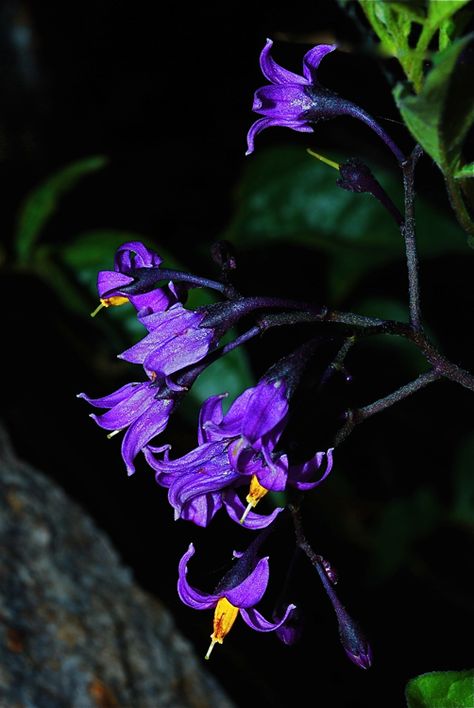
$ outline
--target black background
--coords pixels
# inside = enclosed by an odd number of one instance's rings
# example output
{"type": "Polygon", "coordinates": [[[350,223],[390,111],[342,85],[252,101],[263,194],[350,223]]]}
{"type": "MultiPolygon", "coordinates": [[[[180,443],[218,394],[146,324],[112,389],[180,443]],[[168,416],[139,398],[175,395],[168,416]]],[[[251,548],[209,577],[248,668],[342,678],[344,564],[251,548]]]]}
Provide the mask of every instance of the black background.
{"type": "MultiPolygon", "coordinates": [[[[39,279],[9,269],[12,230],[21,200],[42,178],[71,161],[94,154],[108,155],[109,167],[81,183],[64,201],[48,227],[48,238],[59,243],[90,227],[113,227],[145,234],[168,248],[199,273],[213,274],[205,253],[231,218],[234,191],[245,165],[246,133],[252,121],[251,102],[254,89],[263,84],[257,58],[267,36],[276,40],[275,56],[282,64],[298,72],[302,54],[315,41],[337,40],[343,49],[321,66],[321,81],[378,116],[405,150],[413,144],[398,120],[386,79],[397,76],[396,64],[385,64],[386,75],[365,50],[367,37],[333,2],[243,5],[236,2],[184,7],[106,1],[32,3],[8,0],[1,5],[1,55],[0,168],[2,175],[2,273],[3,373],[1,414],[19,454],[51,475],[93,515],[100,527],[106,530],[142,585],[168,604],[180,628],[203,656],[211,629],[211,616],[182,606],[174,591],[178,560],[192,539],[198,548],[190,578],[211,590],[232,550],[243,542],[238,529],[222,518],[205,531],[174,521],[165,497],[143,465],[132,479],[125,476],[116,439],[110,443],[86,417],[90,410],[74,396],[80,391],[102,396],[130,378],[129,369],[117,369],[115,354],[85,319],[75,318],[39,279]]],[[[376,540],[360,532],[360,523],[387,501],[429,483],[443,505],[450,497],[449,477],[459,440],[471,430],[472,394],[442,382],[361,426],[341,450],[341,466],[358,495],[351,502],[331,480],[306,517],[307,532],[320,552],[332,559],[341,573],[340,596],[365,628],[374,649],[374,665],[367,673],[348,663],[340,646],[332,610],[309,566],[301,565],[300,588],[308,622],[303,640],[290,649],[270,635],[258,635],[239,622],[208,664],[238,705],[284,706],[306,704],[343,707],[402,706],[404,685],[410,677],[428,670],[470,668],[473,612],[469,575],[472,569],[472,531],[447,524],[423,540],[397,574],[385,582],[370,580],[370,552],[376,540]]],[[[426,313],[446,353],[459,363],[473,367],[471,335],[465,322],[473,306],[470,258],[451,257],[423,263],[422,280],[426,313]]],[[[248,292],[285,292],[295,296],[324,298],[324,287],[314,276],[324,271],[324,257],[313,265],[304,251],[280,247],[269,253],[242,254],[239,267],[248,292]]],[[[394,365],[363,348],[351,359],[354,399],[365,404],[404,382],[394,365]]],[[[317,147],[335,148],[378,160],[393,169],[393,160],[364,127],[340,119],[319,126],[317,147]]],[[[373,275],[361,287],[365,293],[404,294],[405,274],[398,264],[373,275]]],[[[440,177],[428,160],[421,167],[420,190],[449,214],[440,177]]],[[[308,144],[307,137],[277,129],[258,136],[257,150],[280,143],[308,144]]],[[[264,354],[255,344],[249,350],[257,376],[286,340],[275,334],[264,354]]],[[[291,554],[291,536],[284,528],[273,541],[275,575],[282,575],[278,560],[291,554]]],[[[194,430],[183,421],[176,443],[187,450],[193,443],[194,430]]],[[[325,409],[307,406],[305,420],[312,435],[311,416],[324,427],[325,409]]]]}

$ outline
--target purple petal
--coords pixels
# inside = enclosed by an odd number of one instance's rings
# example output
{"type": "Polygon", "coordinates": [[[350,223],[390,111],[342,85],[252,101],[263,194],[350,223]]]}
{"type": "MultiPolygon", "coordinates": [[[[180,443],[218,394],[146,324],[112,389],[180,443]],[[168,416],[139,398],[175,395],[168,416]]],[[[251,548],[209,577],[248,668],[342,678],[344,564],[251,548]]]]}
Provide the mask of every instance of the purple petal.
{"type": "Polygon", "coordinates": [[[105,408],[110,408],[129,398],[134,391],[139,386],[144,386],[144,383],[127,383],[116,391],[106,396],[99,398],[91,398],[84,393],[81,393],[76,397],[85,399],[90,404],[96,407],[105,408]]]}
{"type": "Polygon", "coordinates": [[[179,476],[193,474],[197,476],[205,474],[211,474],[222,468],[225,469],[229,468],[227,457],[225,444],[212,442],[213,443],[204,443],[183,456],[174,460],[170,460],[166,455],[164,459],[158,459],[152,454],[160,450],[149,446],[143,450],[148,463],[156,473],[156,481],[163,486],[169,487],[175,478],[179,476]]]}
{"type": "Polygon", "coordinates": [[[189,559],[193,556],[195,552],[192,542],[189,546],[188,551],[184,554],[179,563],[179,574],[177,587],[179,596],[183,603],[195,609],[208,609],[214,607],[217,603],[219,599],[219,595],[206,594],[192,587],[187,581],[186,576],[188,571],[187,566],[189,559]]]}
{"type": "Polygon", "coordinates": [[[103,298],[105,294],[110,297],[117,293],[123,287],[133,282],[133,278],[116,271],[100,271],[98,274],[97,283],[97,287],[99,298],[103,298]]]}
{"type": "MultiPolygon", "coordinates": [[[[196,498],[212,493],[219,492],[235,482],[239,479],[239,475],[226,465],[223,458],[217,458],[205,467],[176,475],[171,480],[168,497],[170,503],[180,515],[183,506],[196,498]]],[[[157,480],[163,485],[162,479],[157,480]]]]}
{"type": "Polygon", "coordinates": [[[272,40],[267,39],[266,44],[261,53],[260,58],[260,65],[263,75],[271,82],[275,84],[286,84],[291,83],[302,84],[306,84],[307,82],[305,78],[290,71],[282,67],[274,61],[270,54],[273,44],[272,40]]]}
{"type": "Polygon", "coordinates": [[[143,243],[136,241],[122,244],[117,250],[115,257],[115,270],[126,273],[129,269],[135,269],[145,267],[158,267],[163,260],[157,253],[152,250],[147,248],[143,243]]]}
{"type": "Polygon", "coordinates": [[[239,524],[246,508],[240,499],[236,491],[232,489],[224,490],[222,497],[227,513],[233,521],[248,529],[253,530],[264,528],[272,523],[278,515],[284,509],[281,507],[277,507],[268,515],[262,515],[251,511],[247,514],[244,524],[239,524]]]}
{"type": "Polygon", "coordinates": [[[130,301],[136,309],[138,313],[138,318],[141,322],[141,318],[149,315],[155,312],[165,311],[172,305],[176,303],[176,299],[167,288],[157,288],[149,292],[131,296],[129,297],[130,301]]]}
{"type": "Polygon", "coordinates": [[[254,390],[246,408],[241,430],[243,435],[250,444],[257,450],[261,450],[261,440],[262,436],[270,432],[285,419],[288,413],[288,401],[286,395],[286,386],[281,380],[269,382],[262,380],[254,390]]]}
{"type": "Polygon", "coordinates": [[[216,513],[222,506],[222,500],[220,492],[201,496],[184,505],[178,518],[189,521],[201,527],[207,527],[216,513]]]}
{"type": "Polygon", "coordinates": [[[314,100],[301,87],[292,85],[269,85],[260,88],[255,92],[252,110],[260,114],[268,117],[277,119],[286,123],[301,120],[304,113],[314,107],[314,100]]]}
{"type": "Polygon", "coordinates": [[[198,443],[201,445],[212,440],[212,436],[205,428],[206,423],[211,423],[215,425],[219,425],[223,419],[222,400],[229,395],[226,393],[209,397],[202,405],[199,413],[198,430],[198,443]]]}
{"type": "Polygon", "coordinates": [[[130,426],[123,438],[121,452],[126,465],[129,476],[135,472],[133,461],[136,456],[150,441],[154,437],[162,432],[166,427],[174,406],[174,401],[167,399],[162,400],[155,400],[130,426]]]}
{"type": "Polygon", "coordinates": [[[254,468],[253,474],[256,475],[260,484],[267,489],[273,491],[283,491],[286,487],[288,472],[288,459],[285,454],[281,454],[279,457],[269,460],[266,464],[262,464],[254,468]]]}
{"type": "Polygon", "coordinates": [[[316,73],[322,59],[329,53],[333,51],[337,48],[337,45],[330,45],[320,44],[308,51],[303,58],[303,70],[307,83],[311,83],[317,81],[316,73]]]}
{"type": "Polygon", "coordinates": [[[151,405],[158,390],[148,382],[136,386],[134,391],[115,405],[107,412],[99,416],[92,414],[90,415],[100,427],[109,430],[115,430],[124,428],[131,424],[138,417],[151,405]]]}
{"type": "Polygon", "coordinates": [[[244,415],[251,396],[254,389],[250,388],[244,391],[232,404],[229,410],[223,418],[221,422],[217,423],[210,420],[206,421],[203,426],[206,435],[209,440],[221,440],[240,436],[242,421],[244,415]]]}
{"type": "Polygon", "coordinates": [[[237,586],[229,590],[224,590],[224,595],[228,601],[236,607],[241,608],[250,608],[257,604],[263,596],[267,587],[269,578],[269,566],[268,557],[260,559],[253,571],[237,586]]]}
{"type": "Polygon", "coordinates": [[[245,154],[249,155],[254,152],[254,141],[256,136],[265,129],[271,127],[275,127],[277,126],[290,128],[296,131],[303,132],[313,132],[313,128],[304,121],[297,121],[291,122],[276,118],[261,118],[253,123],[247,135],[247,150],[245,154]]]}
{"type": "Polygon", "coordinates": [[[330,473],[333,465],[333,448],[329,448],[327,453],[322,452],[318,452],[312,459],[301,465],[291,466],[288,473],[288,482],[296,488],[302,491],[313,489],[323,482],[330,473]],[[306,481],[318,471],[325,456],[326,453],[326,468],[322,476],[315,481],[306,481]]]}
{"type": "Polygon", "coordinates": [[[209,329],[195,329],[174,337],[169,341],[160,345],[148,354],[144,360],[143,365],[146,371],[169,375],[201,360],[207,355],[214,339],[214,332],[209,329]]]}
{"type": "Polygon", "coordinates": [[[240,612],[242,617],[248,626],[258,631],[265,632],[276,630],[285,622],[290,613],[297,607],[291,603],[287,608],[283,618],[274,623],[267,620],[256,610],[251,608],[247,610],[243,609],[240,612]]]}

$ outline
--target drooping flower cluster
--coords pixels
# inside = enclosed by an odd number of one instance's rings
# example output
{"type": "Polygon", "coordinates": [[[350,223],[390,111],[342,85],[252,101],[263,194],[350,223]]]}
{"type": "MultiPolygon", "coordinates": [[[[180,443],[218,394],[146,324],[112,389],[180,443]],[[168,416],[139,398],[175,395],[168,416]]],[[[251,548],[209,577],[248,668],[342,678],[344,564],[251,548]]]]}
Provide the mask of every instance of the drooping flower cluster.
{"type": "MultiPolygon", "coordinates": [[[[225,412],[223,405],[227,395],[224,391],[203,401],[198,419],[197,446],[180,456],[171,458],[169,445],[160,437],[179,403],[205,368],[223,355],[274,325],[322,321],[326,308],[313,308],[291,315],[303,306],[276,298],[242,297],[229,283],[229,274],[236,264],[219,249],[215,249],[222,273],[221,281],[213,281],[191,274],[164,268],[160,256],[139,242],[129,242],[117,249],[113,270],[98,273],[99,308],[132,303],[145,336],[118,357],[141,368],[143,379],[125,385],[107,396],[93,398],[83,393],[78,395],[95,407],[109,410],[91,416],[111,437],[123,431],[122,456],[129,476],[135,472],[135,460],[140,453],[161,487],[165,488],[175,517],[207,528],[221,508],[243,529],[260,532],[243,553],[234,552],[235,562],[212,593],[205,593],[187,582],[188,562],[195,552],[192,543],[179,563],[178,593],[183,602],[194,609],[215,609],[208,659],[216,643],[222,643],[239,614],[247,625],[260,632],[275,631],[282,641],[291,645],[301,633],[300,616],[294,604],[281,595],[269,621],[255,608],[266,593],[270,577],[269,556],[260,556],[258,550],[281,517],[284,507],[278,505],[263,515],[253,510],[269,492],[302,493],[317,487],[331,473],[333,449],[317,452],[308,461],[296,464],[280,446],[291,414],[291,399],[316,348],[314,338],[276,362],[253,386],[243,391],[225,412]],[[222,295],[220,302],[194,309],[185,308],[188,289],[203,286],[212,288],[222,295]],[[229,342],[228,334],[238,322],[253,315],[254,324],[248,331],[229,342]],[[254,316],[258,310],[283,309],[275,315],[254,316]]],[[[320,45],[308,51],[303,60],[303,77],[278,66],[271,56],[272,43],[269,39],[260,56],[261,71],[271,84],[256,90],[253,109],[262,116],[249,130],[247,155],[253,152],[255,136],[269,126],[284,126],[300,132],[311,132],[316,121],[346,114],[363,120],[382,137],[401,162],[404,157],[376,122],[361,109],[323,87],[316,77],[321,60],[336,48],[332,45],[320,45]]],[[[307,553],[317,570],[337,615],[341,640],[350,659],[364,669],[371,665],[370,648],[334,592],[335,576],[318,555],[307,553]]],[[[305,546],[295,520],[295,530],[300,549],[305,546]]]]}
{"type": "MultiPolygon", "coordinates": [[[[181,457],[171,460],[169,445],[153,442],[166,429],[171,414],[207,363],[220,354],[219,340],[238,319],[262,305],[256,299],[237,297],[232,301],[191,310],[185,308],[178,295],[186,292],[186,285],[179,290],[170,282],[160,287],[149,288],[151,269],[160,270],[161,258],[142,244],[131,241],[117,250],[114,270],[99,272],[98,283],[99,298],[104,306],[122,305],[128,300],[133,304],[145,332],[143,339],[118,356],[124,360],[139,366],[145,375],[145,380],[126,384],[109,395],[93,398],[83,393],[78,395],[95,407],[109,410],[91,418],[112,437],[123,430],[122,455],[129,475],[135,472],[135,457],[142,452],[159,485],[168,489],[168,498],[176,517],[204,527],[209,525],[218,509],[224,508],[232,520],[247,529],[255,530],[270,526],[283,509],[277,506],[267,514],[258,514],[252,510],[269,491],[281,492],[291,487],[301,490],[314,488],[323,481],[332,469],[332,450],[318,453],[304,464],[290,464],[287,454],[277,448],[289,417],[290,399],[298,379],[298,350],[272,367],[255,386],[243,391],[224,414],[222,405],[227,393],[211,396],[202,404],[198,424],[198,446],[181,457]]],[[[268,622],[253,608],[264,594],[269,578],[268,558],[256,559],[254,551],[245,553],[213,594],[206,596],[193,589],[185,580],[186,563],[194,551],[191,546],[180,565],[179,593],[184,602],[198,608],[216,606],[213,642],[221,642],[239,612],[249,626],[260,631],[283,629],[293,606],[287,606],[277,621],[268,622]]]]}

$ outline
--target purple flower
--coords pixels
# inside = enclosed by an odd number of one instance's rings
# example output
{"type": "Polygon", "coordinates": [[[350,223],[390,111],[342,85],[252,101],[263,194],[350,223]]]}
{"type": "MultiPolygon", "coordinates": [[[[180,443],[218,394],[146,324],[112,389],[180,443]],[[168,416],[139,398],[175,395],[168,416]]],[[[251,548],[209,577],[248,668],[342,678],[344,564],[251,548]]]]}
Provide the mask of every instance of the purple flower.
{"type": "Polygon", "coordinates": [[[129,475],[135,472],[133,461],[139,451],[166,428],[170,416],[175,406],[175,400],[170,396],[166,398],[164,390],[153,381],[138,383],[128,383],[113,393],[101,398],[91,398],[84,393],[77,395],[92,405],[101,408],[110,408],[107,412],[100,415],[91,414],[91,416],[100,427],[112,431],[108,436],[110,438],[122,430],[127,429],[122,442],[121,452],[129,475]]]}
{"type": "Polygon", "coordinates": [[[117,249],[115,256],[113,271],[100,271],[98,275],[97,287],[100,300],[100,305],[93,314],[97,313],[101,307],[118,306],[130,301],[141,315],[163,311],[181,299],[181,293],[171,281],[167,286],[153,289],[149,292],[134,295],[130,295],[121,291],[124,287],[134,282],[134,278],[129,274],[139,268],[157,268],[163,260],[160,256],[140,242],[127,242],[117,249]]]}
{"type": "Polygon", "coordinates": [[[331,450],[327,456],[327,468],[322,478],[314,482],[311,478],[321,465],[326,453],[319,453],[310,461],[302,465],[289,467],[286,454],[273,452],[285,427],[288,413],[287,387],[283,379],[271,380],[263,378],[258,385],[243,392],[224,415],[222,409],[222,395],[209,398],[203,405],[200,414],[198,430],[198,447],[180,458],[171,461],[167,449],[162,460],[155,454],[164,451],[148,445],[144,450],[146,459],[155,472],[157,483],[169,489],[168,498],[175,511],[175,516],[205,527],[209,524],[216,512],[224,506],[231,519],[251,529],[258,529],[269,525],[282,509],[277,507],[269,516],[256,514],[252,510],[269,490],[282,491],[288,482],[299,489],[310,489],[320,483],[329,473],[332,463],[331,450]],[[237,490],[243,484],[251,484],[246,498],[247,508],[241,501],[237,490]]]}
{"type": "Polygon", "coordinates": [[[298,75],[278,65],[269,54],[274,43],[268,38],[266,44],[260,55],[260,65],[263,75],[272,83],[257,90],[254,97],[253,111],[266,117],[257,120],[251,127],[247,137],[248,146],[247,155],[254,151],[254,140],[256,135],[268,127],[277,126],[287,127],[300,132],[312,132],[311,122],[315,122],[320,119],[333,117],[341,112],[338,108],[337,97],[319,84],[316,75],[320,62],[326,55],[336,49],[336,45],[318,45],[305,54],[303,61],[303,76],[298,75]]]}
{"type": "Polygon", "coordinates": [[[199,361],[204,358],[215,343],[217,337],[214,328],[200,326],[208,313],[205,309],[198,311],[186,310],[180,303],[176,303],[166,311],[157,311],[140,317],[141,322],[147,328],[149,333],[140,341],[121,354],[120,358],[132,363],[143,365],[148,375],[165,377],[199,361]]]}
{"type": "Polygon", "coordinates": [[[295,606],[290,604],[279,621],[273,623],[265,619],[255,607],[262,598],[267,588],[269,577],[269,564],[268,557],[257,559],[253,545],[244,553],[233,553],[236,560],[235,564],[218,585],[214,593],[205,593],[195,588],[189,584],[186,577],[188,572],[187,563],[194,554],[194,547],[191,543],[179,564],[178,594],[183,602],[190,607],[201,610],[215,608],[213,630],[211,637],[211,643],[205,658],[208,659],[215,644],[221,644],[233,625],[239,612],[246,624],[257,631],[264,632],[276,630],[285,622],[295,606]]]}
{"type": "Polygon", "coordinates": [[[254,94],[253,111],[263,116],[252,125],[247,136],[247,156],[253,152],[255,136],[266,128],[276,126],[287,127],[300,132],[312,132],[314,123],[342,115],[349,115],[363,121],[382,138],[401,163],[406,158],[377,122],[361,108],[322,86],[317,79],[317,74],[320,63],[325,56],[336,49],[336,45],[319,44],[306,53],[303,59],[303,75],[296,74],[282,67],[274,61],[270,54],[273,43],[269,38],[260,56],[260,66],[263,74],[270,84],[258,89],[254,94]]]}

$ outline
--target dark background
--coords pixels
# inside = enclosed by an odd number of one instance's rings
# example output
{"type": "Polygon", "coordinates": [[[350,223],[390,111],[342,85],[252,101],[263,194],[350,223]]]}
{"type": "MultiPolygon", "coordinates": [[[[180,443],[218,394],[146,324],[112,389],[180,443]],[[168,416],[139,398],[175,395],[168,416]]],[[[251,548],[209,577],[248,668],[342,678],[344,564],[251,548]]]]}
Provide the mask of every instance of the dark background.
{"type": "MultiPolygon", "coordinates": [[[[85,229],[111,227],[146,234],[201,274],[215,274],[205,253],[232,217],[234,192],[245,167],[246,133],[252,121],[252,93],[263,82],[257,60],[267,35],[276,40],[275,55],[282,64],[298,72],[302,55],[314,41],[337,41],[343,49],[321,66],[321,81],[377,116],[406,150],[412,143],[394,108],[387,79],[397,78],[397,65],[386,62],[383,70],[368,54],[368,31],[343,14],[335,2],[289,3],[287,7],[233,2],[151,10],[147,3],[96,2],[40,3],[5,0],[0,9],[0,168],[2,175],[1,245],[2,267],[3,374],[1,416],[20,455],[53,477],[90,512],[112,539],[141,584],[168,604],[180,628],[203,656],[211,629],[211,613],[199,613],[182,606],[174,591],[178,560],[192,539],[197,547],[191,578],[211,590],[232,550],[246,541],[228,520],[217,518],[205,532],[184,522],[174,523],[165,495],[143,465],[131,479],[126,477],[116,440],[110,441],[86,418],[90,410],[74,396],[80,391],[103,396],[131,378],[130,369],[118,365],[106,333],[69,311],[52,290],[33,273],[12,267],[12,235],[21,201],[43,178],[74,160],[96,154],[108,155],[110,166],[81,183],[65,197],[47,228],[50,243],[62,243],[85,229]]],[[[472,429],[473,395],[450,383],[439,383],[362,425],[341,449],[334,474],[307,509],[306,530],[316,549],[332,560],[341,573],[340,595],[371,638],[375,665],[366,673],[347,661],[340,646],[333,612],[311,568],[301,563],[298,604],[304,607],[308,626],[300,643],[289,649],[271,635],[258,635],[239,622],[208,664],[238,705],[285,706],[310,703],[337,707],[402,706],[404,685],[411,676],[430,670],[471,668],[473,619],[471,578],[473,522],[460,523],[452,517],[453,477],[460,446],[472,429]],[[383,570],[386,557],[395,552],[402,556],[390,571],[383,570]]],[[[474,367],[469,323],[473,305],[470,250],[464,255],[432,259],[422,264],[423,300],[427,319],[447,355],[467,367],[474,367]]],[[[322,450],[346,405],[374,400],[407,380],[394,353],[382,348],[362,346],[348,360],[354,379],[350,392],[336,383],[322,402],[305,401],[300,427],[322,450]]],[[[248,293],[279,292],[325,302],[324,255],[283,246],[239,254],[240,277],[248,293]]],[[[316,147],[356,154],[395,170],[392,159],[363,126],[341,119],[319,126],[316,147]]],[[[404,264],[394,264],[369,275],[359,287],[358,295],[404,295],[404,264]]],[[[288,347],[286,335],[276,334],[248,349],[256,377],[288,347]]],[[[420,192],[449,215],[440,176],[428,159],[420,167],[420,192]]],[[[284,525],[269,547],[277,581],[283,577],[285,560],[291,553],[291,535],[284,525]]],[[[307,136],[276,129],[257,137],[257,151],[276,144],[309,145],[307,136]]],[[[194,428],[183,419],[179,430],[170,433],[185,451],[193,444],[194,428]]]]}

